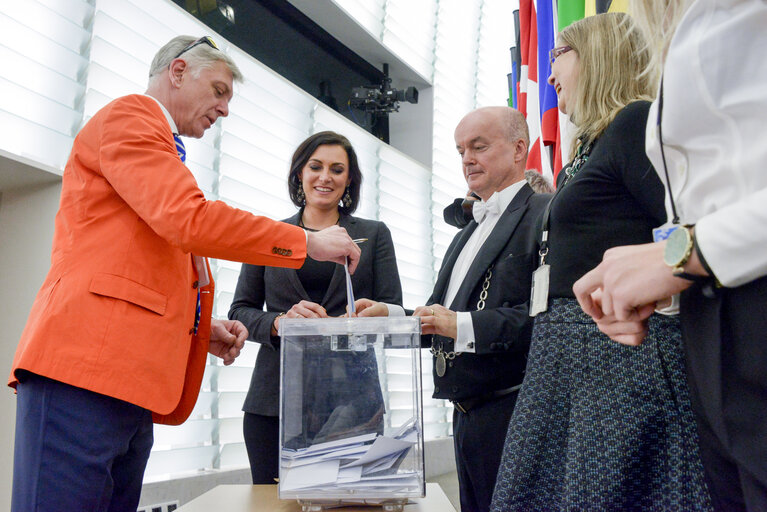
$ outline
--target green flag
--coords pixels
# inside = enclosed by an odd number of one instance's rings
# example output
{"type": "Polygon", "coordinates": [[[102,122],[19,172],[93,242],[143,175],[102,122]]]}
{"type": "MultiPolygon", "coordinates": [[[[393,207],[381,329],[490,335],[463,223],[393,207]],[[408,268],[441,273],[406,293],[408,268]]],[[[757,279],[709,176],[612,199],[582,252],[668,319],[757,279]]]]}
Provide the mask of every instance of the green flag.
{"type": "Polygon", "coordinates": [[[558,29],[559,31],[568,26],[573,22],[583,18],[585,13],[585,5],[584,0],[559,0],[557,3],[558,25],[558,29]]]}

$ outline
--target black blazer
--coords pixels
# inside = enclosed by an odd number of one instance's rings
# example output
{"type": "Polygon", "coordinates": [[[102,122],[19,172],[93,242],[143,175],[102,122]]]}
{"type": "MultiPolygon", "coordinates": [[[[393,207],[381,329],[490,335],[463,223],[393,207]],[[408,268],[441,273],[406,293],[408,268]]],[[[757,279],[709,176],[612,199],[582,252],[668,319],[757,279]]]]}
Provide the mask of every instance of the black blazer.
{"type": "MultiPolygon", "coordinates": [[[[529,315],[529,301],[531,285],[531,276],[537,265],[538,233],[541,215],[550,198],[551,194],[536,194],[526,183],[515,196],[478,252],[452,304],[443,304],[444,296],[457,258],[478,224],[473,220],[457,234],[451,243],[444,258],[432,296],[427,304],[439,303],[455,311],[470,311],[476,339],[475,353],[463,353],[450,361],[443,378],[438,376],[435,368],[433,372],[435,387],[433,398],[461,400],[517,385],[522,382],[532,329],[532,319],[529,315]],[[492,266],[492,273],[484,310],[476,311],[487,270],[492,266]]],[[[445,352],[453,351],[454,339],[435,335],[422,337],[422,346],[442,347],[445,352]]]]}
{"type": "MultiPolygon", "coordinates": [[[[302,300],[310,300],[294,269],[268,267],[243,264],[228,317],[242,322],[250,332],[250,340],[261,344],[249,389],[243,407],[243,411],[268,416],[279,416],[280,342],[277,336],[271,336],[271,327],[277,315],[288,310],[302,300]]],[[[356,271],[351,277],[355,298],[367,298],[392,304],[402,305],[402,293],[393,244],[390,232],[384,223],[345,215],[341,215],[339,226],[344,227],[352,238],[368,238],[366,242],[360,244],[361,256],[356,271]]],[[[345,271],[342,265],[337,265],[325,296],[320,304],[325,308],[329,316],[340,316],[346,313],[345,271]]],[[[284,221],[297,226],[300,212],[284,221]]]]}

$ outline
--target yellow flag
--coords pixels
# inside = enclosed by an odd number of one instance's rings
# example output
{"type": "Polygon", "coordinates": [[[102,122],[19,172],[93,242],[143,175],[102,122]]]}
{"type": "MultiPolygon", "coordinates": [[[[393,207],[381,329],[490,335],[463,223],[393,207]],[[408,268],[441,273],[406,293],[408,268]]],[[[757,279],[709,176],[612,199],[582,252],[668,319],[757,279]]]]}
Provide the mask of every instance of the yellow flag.
{"type": "Polygon", "coordinates": [[[628,12],[628,0],[614,0],[610,1],[600,0],[585,0],[584,7],[584,17],[586,17],[605,12],[628,12]]]}
{"type": "Polygon", "coordinates": [[[612,0],[611,4],[607,12],[624,12],[624,13],[628,12],[628,0],[612,0]]]}

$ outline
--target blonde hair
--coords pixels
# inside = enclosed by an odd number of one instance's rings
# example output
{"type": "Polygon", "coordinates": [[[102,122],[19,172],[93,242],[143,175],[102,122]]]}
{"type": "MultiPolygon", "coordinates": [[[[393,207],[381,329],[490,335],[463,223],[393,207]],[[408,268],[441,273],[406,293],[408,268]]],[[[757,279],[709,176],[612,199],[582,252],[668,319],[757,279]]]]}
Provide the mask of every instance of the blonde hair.
{"type": "Polygon", "coordinates": [[[645,72],[650,76],[659,80],[665,55],[679,22],[689,7],[693,0],[630,0],[629,9],[639,29],[643,32],[651,57],[645,72]]]}
{"type": "MultiPolygon", "coordinates": [[[[622,108],[635,100],[652,100],[656,80],[643,72],[651,59],[646,43],[630,16],[623,13],[606,13],[585,18],[566,27],[558,36],[562,43],[572,47],[579,57],[579,76],[574,94],[574,101],[570,111],[571,120],[577,127],[576,139],[582,144],[593,141],[600,136],[622,108]]],[[[570,159],[575,156],[578,144],[572,144],[570,159]]]]}

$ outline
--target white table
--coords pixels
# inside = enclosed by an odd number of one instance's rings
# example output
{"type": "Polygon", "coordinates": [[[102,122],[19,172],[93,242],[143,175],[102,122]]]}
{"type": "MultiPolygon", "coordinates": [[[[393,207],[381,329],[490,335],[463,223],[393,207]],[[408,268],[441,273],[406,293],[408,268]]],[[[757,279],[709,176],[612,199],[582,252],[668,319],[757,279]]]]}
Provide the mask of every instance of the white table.
{"type": "MultiPolygon", "coordinates": [[[[221,485],[191,501],[178,509],[179,512],[208,512],[215,511],[238,512],[301,512],[301,507],[296,500],[279,500],[277,486],[278,485],[221,485]]],[[[409,504],[404,507],[404,512],[456,512],[454,508],[440,487],[438,483],[426,483],[426,497],[413,499],[414,504],[409,504]]],[[[374,507],[343,507],[338,512],[369,512],[381,509],[374,507]]]]}

